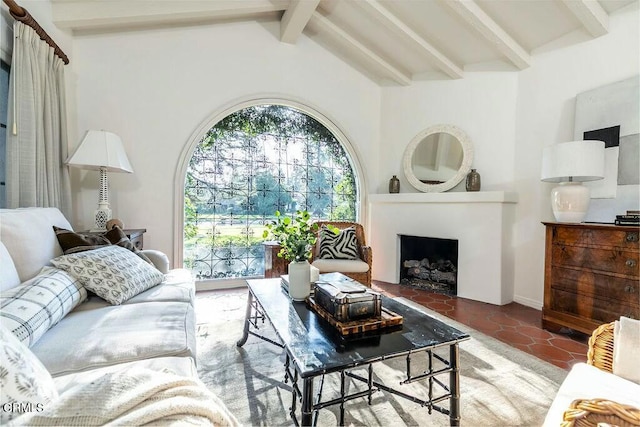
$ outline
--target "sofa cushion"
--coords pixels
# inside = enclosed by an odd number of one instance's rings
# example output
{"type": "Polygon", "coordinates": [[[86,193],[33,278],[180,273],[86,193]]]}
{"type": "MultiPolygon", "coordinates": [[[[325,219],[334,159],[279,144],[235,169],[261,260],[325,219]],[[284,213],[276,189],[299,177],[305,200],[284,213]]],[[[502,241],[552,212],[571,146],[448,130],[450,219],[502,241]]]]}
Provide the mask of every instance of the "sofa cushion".
{"type": "Polygon", "coordinates": [[[71,230],[71,225],[57,208],[21,208],[19,209],[0,209],[0,239],[7,249],[13,260],[21,282],[25,282],[38,274],[42,267],[48,264],[50,260],[63,254],[54,233],[50,230],[53,225],[71,230]]]}
{"type": "Polygon", "coordinates": [[[111,306],[89,310],[75,310],[47,332],[31,349],[42,362],[54,378],[58,376],[137,360],[161,357],[190,357],[195,359],[196,350],[195,331],[195,312],[191,304],[183,302],[167,302],[163,301],[111,306]]]}
{"type": "Polygon", "coordinates": [[[588,399],[601,398],[624,404],[630,405],[640,408],[640,385],[634,383],[585,363],[579,363],[574,365],[558,391],[545,419],[544,427],[556,427],[561,424],[564,412],[568,409],[572,401],[576,399],[588,399]]]}
{"type": "Polygon", "coordinates": [[[324,225],[320,228],[319,237],[320,242],[319,259],[346,259],[351,260],[358,259],[358,252],[356,235],[356,231],[354,227],[348,227],[339,231],[337,235],[324,225]]]}
{"type": "Polygon", "coordinates": [[[32,411],[43,410],[46,404],[58,398],[58,392],[51,376],[34,354],[25,346],[8,330],[0,325],[0,376],[2,387],[0,402],[2,409],[0,413],[0,425],[5,425],[12,419],[22,413],[25,404],[32,404],[36,406],[28,408],[32,411]],[[18,404],[14,407],[10,404],[18,404]]]}
{"type": "Polygon", "coordinates": [[[110,230],[103,233],[77,233],[73,231],[53,226],[55,234],[64,254],[71,254],[95,249],[113,244],[129,250],[135,253],[145,261],[151,263],[148,257],[138,249],[135,246],[126,235],[123,230],[116,226],[110,230]]]}
{"type": "Polygon", "coordinates": [[[2,292],[0,299],[0,323],[14,334],[21,342],[30,347],[42,337],[46,331],[56,324],[74,308],[87,298],[87,292],[79,281],[64,271],[50,267],[44,267],[39,275],[28,281],[23,285],[2,292]]]}
{"type": "Polygon", "coordinates": [[[197,378],[197,371],[194,360],[189,357],[156,357],[158,358],[145,359],[103,367],[84,372],[79,372],[58,376],[53,379],[57,392],[61,395],[71,388],[75,386],[80,382],[89,382],[94,381],[104,375],[115,372],[119,370],[134,369],[150,369],[156,371],[161,371],[166,370],[178,375],[193,378],[197,378]]]}
{"type": "Polygon", "coordinates": [[[365,262],[361,260],[350,260],[328,259],[317,259],[311,264],[315,267],[319,269],[320,273],[334,272],[351,273],[358,273],[367,272],[369,269],[369,265],[365,262]]]}
{"type": "Polygon", "coordinates": [[[66,255],[54,259],[50,262],[57,267],[65,270],[78,279],[86,289],[93,292],[113,305],[117,305],[142,292],[162,282],[164,275],[151,265],[130,251],[118,246],[111,245],[93,250],[66,255]]]}
{"type": "Polygon", "coordinates": [[[2,242],[0,242],[0,291],[8,290],[21,284],[19,276],[12,259],[6,248],[2,242]]]}

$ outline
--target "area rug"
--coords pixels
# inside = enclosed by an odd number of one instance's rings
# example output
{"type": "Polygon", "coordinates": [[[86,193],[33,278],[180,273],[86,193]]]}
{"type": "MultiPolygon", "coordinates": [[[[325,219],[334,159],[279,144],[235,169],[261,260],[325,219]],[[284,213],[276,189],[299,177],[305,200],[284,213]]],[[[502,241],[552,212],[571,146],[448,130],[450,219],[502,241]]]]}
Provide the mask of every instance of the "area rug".
{"type": "MultiPolygon", "coordinates": [[[[284,354],[280,348],[252,336],[243,347],[237,348],[236,341],[242,336],[247,294],[246,290],[213,291],[196,299],[198,370],[199,376],[209,389],[220,397],[243,425],[262,426],[293,425],[288,413],[291,403],[290,383],[284,383],[284,354]]],[[[471,339],[460,344],[461,422],[462,426],[540,426],[555,395],[567,372],[410,301],[400,298],[402,302],[437,318],[471,335],[471,339]]],[[[369,406],[366,399],[356,399],[346,403],[345,425],[362,426],[449,426],[449,417],[435,411],[430,415],[427,409],[407,400],[382,392],[374,393],[373,405],[369,406]]],[[[405,360],[384,361],[374,365],[374,375],[385,383],[396,386],[403,380],[405,360]]],[[[338,425],[338,406],[319,411],[318,426],[338,425]]],[[[322,397],[336,397],[339,390],[339,382],[336,373],[325,378],[322,397]]],[[[418,382],[407,386],[410,393],[427,397],[427,387],[418,382]]],[[[261,331],[276,340],[267,321],[261,331]]],[[[348,383],[350,391],[362,389],[360,384],[348,383]]]]}

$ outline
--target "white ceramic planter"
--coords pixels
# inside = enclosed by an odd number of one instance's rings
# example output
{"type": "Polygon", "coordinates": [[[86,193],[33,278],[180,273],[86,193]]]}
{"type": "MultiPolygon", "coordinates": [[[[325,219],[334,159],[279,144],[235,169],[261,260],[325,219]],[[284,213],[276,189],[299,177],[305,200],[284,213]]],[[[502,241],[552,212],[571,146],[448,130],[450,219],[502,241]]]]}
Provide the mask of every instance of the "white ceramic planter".
{"type": "Polygon", "coordinates": [[[297,301],[303,301],[310,295],[310,264],[306,261],[301,261],[299,262],[290,262],[288,267],[289,279],[289,294],[292,300],[297,301]]]}

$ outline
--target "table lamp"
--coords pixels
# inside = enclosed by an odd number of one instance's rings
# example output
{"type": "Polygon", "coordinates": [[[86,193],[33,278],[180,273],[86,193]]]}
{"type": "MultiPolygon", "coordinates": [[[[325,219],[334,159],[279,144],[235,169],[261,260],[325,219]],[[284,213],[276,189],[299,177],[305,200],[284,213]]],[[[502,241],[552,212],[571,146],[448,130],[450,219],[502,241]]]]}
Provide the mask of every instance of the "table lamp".
{"type": "Polygon", "coordinates": [[[586,215],[590,201],[590,192],[588,187],[582,185],[581,182],[603,179],[604,175],[604,158],[605,146],[603,141],[587,140],[583,141],[573,141],[560,143],[544,148],[543,152],[541,181],[560,183],[551,191],[551,202],[554,215],[558,222],[569,223],[580,223],[586,215]]]}
{"type": "Polygon", "coordinates": [[[76,150],[66,163],[71,166],[87,169],[100,171],[99,186],[99,197],[98,208],[95,212],[95,221],[94,228],[90,231],[106,231],[106,224],[112,217],[112,212],[109,207],[108,196],[108,187],[107,172],[121,172],[132,173],[133,171],[125,152],[121,140],[116,134],[102,130],[88,130],[84,136],[80,144],[76,150]]]}

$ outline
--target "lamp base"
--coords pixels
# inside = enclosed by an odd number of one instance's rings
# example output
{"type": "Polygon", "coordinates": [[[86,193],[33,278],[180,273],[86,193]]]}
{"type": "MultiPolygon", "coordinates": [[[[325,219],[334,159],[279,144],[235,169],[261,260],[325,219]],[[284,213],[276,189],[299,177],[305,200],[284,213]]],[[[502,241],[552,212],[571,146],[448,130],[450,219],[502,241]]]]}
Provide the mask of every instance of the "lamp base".
{"type": "Polygon", "coordinates": [[[112,218],[112,212],[108,204],[103,203],[99,203],[99,207],[94,213],[94,228],[90,231],[94,232],[107,231],[106,227],[106,223],[112,218]]]}
{"type": "Polygon", "coordinates": [[[588,187],[584,186],[579,182],[563,182],[552,189],[551,196],[551,202],[554,215],[558,222],[569,223],[579,223],[583,221],[587,213],[590,201],[590,191],[588,187]]]}

